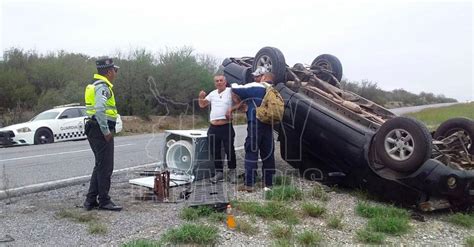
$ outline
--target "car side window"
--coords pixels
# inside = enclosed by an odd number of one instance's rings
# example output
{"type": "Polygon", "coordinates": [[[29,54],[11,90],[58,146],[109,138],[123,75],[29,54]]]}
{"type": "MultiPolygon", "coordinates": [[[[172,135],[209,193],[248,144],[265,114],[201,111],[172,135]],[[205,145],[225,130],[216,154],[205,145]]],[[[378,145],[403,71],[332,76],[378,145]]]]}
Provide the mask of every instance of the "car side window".
{"type": "Polygon", "coordinates": [[[87,116],[87,114],[86,109],[82,108],[78,108],[78,109],[80,112],[80,116],[87,116]]]}
{"type": "Polygon", "coordinates": [[[63,112],[60,116],[59,119],[67,119],[80,117],[80,112],[75,108],[71,109],[68,109],[63,112]]]}

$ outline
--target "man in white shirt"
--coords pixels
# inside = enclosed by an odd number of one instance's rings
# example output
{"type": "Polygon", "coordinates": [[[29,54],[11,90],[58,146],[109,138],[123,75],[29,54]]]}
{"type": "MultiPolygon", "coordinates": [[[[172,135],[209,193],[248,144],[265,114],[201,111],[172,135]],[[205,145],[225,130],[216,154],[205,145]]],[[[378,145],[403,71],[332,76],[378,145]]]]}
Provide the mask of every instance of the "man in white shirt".
{"type": "Polygon", "coordinates": [[[227,87],[227,82],[224,75],[219,74],[214,76],[214,82],[216,89],[211,92],[206,96],[205,92],[201,90],[199,94],[199,107],[204,108],[211,104],[210,121],[210,126],[208,130],[208,135],[212,154],[215,160],[215,176],[211,178],[211,182],[216,183],[223,180],[223,160],[221,157],[221,146],[223,143],[228,162],[228,178],[231,183],[236,183],[236,158],[234,144],[235,132],[231,120],[231,116],[226,115],[232,107],[232,97],[231,88],[227,87]]]}

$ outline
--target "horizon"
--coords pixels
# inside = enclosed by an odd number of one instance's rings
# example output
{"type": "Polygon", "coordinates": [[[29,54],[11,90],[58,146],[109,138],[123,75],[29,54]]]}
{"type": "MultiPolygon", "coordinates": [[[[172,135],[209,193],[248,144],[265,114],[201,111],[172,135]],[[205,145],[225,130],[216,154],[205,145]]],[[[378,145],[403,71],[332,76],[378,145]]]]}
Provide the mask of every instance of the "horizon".
{"type": "MultiPolygon", "coordinates": [[[[19,49],[23,51],[24,52],[33,52],[37,54],[38,56],[43,57],[53,54],[57,56],[59,52],[63,51],[70,54],[83,55],[87,56],[89,59],[98,58],[84,53],[76,53],[70,52],[63,50],[53,51],[49,51],[45,53],[39,53],[38,51],[32,50],[27,50],[27,51],[17,47],[13,47],[10,49],[19,49]]],[[[389,90],[385,89],[381,87],[377,83],[377,88],[378,88],[386,92],[392,92],[395,90],[402,90],[418,95],[422,93],[432,93],[437,97],[443,96],[448,99],[454,99],[458,101],[459,103],[472,102],[468,100],[466,101],[460,101],[454,98],[451,98],[446,96],[442,94],[436,94],[432,92],[428,91],[422,91],[418,93],[415,93],[410,91],[403,88],[397,88],[389,90]]],[[[342,81],[346,80],[347,83],[356,83],[360,86],[367,79],[364,79],[360,81],[349,80],[343,76],[342,81]]],[[[131,50],[126,53],[121,51],[116,51],[121,53],[120,54],[124,56],[124,57],[120,59],[124,59],[127,60],[127,56],[134,52],[136,50],[131,50]]],[[[200,54],[204,54],[198,52],[194,50],[193,53],[195,55],[200,54]]],[[[216,68],[222,63],[219,60],[217,65],[216,63],[216,68]]],[[[369,80],[367,82],[373,83],[375,82],[369,80]]],[[[160,53],[153,53],[153,55],[157,55],[160,53]]],[[[3,61],[3,56],[0,60],[1,61],[3,61]]],[[[118,58],[113,56],[112,56],[111,58],[118,58]]],[[[136,48],[139,49],[141,48],[136,48]]],[[[175,48],[178,49],[180,48],[175,48]]]]}

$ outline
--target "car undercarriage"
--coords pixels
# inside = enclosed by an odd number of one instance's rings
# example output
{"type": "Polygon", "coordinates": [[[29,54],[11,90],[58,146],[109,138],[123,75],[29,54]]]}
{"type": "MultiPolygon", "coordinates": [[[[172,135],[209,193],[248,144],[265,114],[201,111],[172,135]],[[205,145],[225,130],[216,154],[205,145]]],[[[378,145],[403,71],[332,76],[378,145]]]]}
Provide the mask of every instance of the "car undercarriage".
{"type": "Polygon", "coordinates": [[[291,67],[286,65],[284,57],[279,49],[271,47],[264,47],[253,57],[227,58],[223,61],[224,73],[228,82],[244,84],[253,81],[251,73],[261,66],[275,75],[274,87],[279,91],[286,104],[282,122],[274,126],[280,142],[282,158],[295,168],[306,178],[332,184],[342,184],[366,189],[385,199],[409,206],[414,206],[424,211],[430,211],[443,208],[460,209],[472,208],[474,201],[474,121],[460,117],[447,120],[440,125],[436,131],[430,133],[425,125],[416,119],[397,115],[377,104],[356,94],[341,88],[342,64],[334,55],[324,54],[316,57],[310,65],[298,63],[291,67]]]}

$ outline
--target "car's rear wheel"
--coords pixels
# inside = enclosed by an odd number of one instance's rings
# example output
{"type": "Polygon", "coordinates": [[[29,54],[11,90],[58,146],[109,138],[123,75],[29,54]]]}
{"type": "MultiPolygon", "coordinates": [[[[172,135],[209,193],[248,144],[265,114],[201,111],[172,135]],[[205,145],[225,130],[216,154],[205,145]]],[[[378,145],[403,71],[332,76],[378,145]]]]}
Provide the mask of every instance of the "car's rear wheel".
{"type": "Polygon", "coordinates": [[[420,122],[414,119],[405,117],[396,117],[385,122],[380,128],[376,134],[374,144],[376,153],[382,164],[395,171],[402,172],[411,172],[419,168],[425,161],[431,157],[432,147],[432,138],[426,127],[420,122]]]}
{"type": "Polygon", "coordinates": [[[454,118],[446,121],[441,124],[437,129],[433,137],[437,140],[441,140],[455,133],[459,133],[458,137],[462,140],[464,145],[470,154],[474,154],[474,122],[467,118],[454,118]]]}
{"type": "Polygon", "coordinates": [[[273,73],[275,75],[274,82],[277,83],[284,82],[286,78],[286,64],[284,56],[280,50],[276,48],[272,47],[265,47],[260,49],[256,55],[253,62],[252,69],[254,71],[259,67],[265,67],[268,71],[273,73]]]}
{"type": "Polygon", "coordinates": [[[37,130],[34,137],[34,143],[37,144],[42,144],[53,143],[54,141],[53,135],[51,131],[49,129],[45,128],[41,128],[37,130]]]}
{"type": "Polygon", "coordinates": [[[323,80],[328,82],[333,85],[337,84],[341,81],[343,72],[342,65],[339,59],[336,57],[332,55],[328,54],[322,54],[315,58],[311,64],[311,68],[313,69],[318,67],[329,71],[338,81],[339,82],[335,82],[330,75],[326,73],[322,73],[318,74],[318,77],[323,80]]]}

